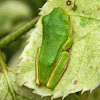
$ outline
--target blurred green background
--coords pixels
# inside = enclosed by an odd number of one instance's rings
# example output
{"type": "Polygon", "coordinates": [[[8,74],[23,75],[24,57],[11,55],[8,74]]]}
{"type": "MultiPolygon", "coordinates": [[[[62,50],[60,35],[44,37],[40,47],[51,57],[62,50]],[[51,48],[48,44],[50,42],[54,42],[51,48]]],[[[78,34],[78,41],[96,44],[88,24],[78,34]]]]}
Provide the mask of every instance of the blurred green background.
{"type": "MultiPolygon", "coordinates": [[[[22,26],[24,24],[35,18],[38,14],[40,6],[41,8],[45,2],[45,0],[0,0],[0,39],[1,39],[5,36],[22,26]]],[[[24,35],[6,47],[1,50],[4,52],[6,62],[9,67],[13,67],[11,68],[17,69],[16,65],[18,64],[20,60],[18,58],[23,50],[26,44],[26,40],[30,37],[28,35],[24,35]]]]}
{"type": "Polygon", "coordinates": [[[15,27],[19,27],[17,26],[32,19],[37,16],[37,15],[39,11],[38,7],[39,8],[42,7],[42,6],[45,2],[45,0],[0,0],[0,38],[1,38],[13,30],[14,30],[15,27]]]}
{"type": "Polygon", "coordinates": [[[39,11],[38,7],[39,8],[42,7],[42,6],[45,2],[45,0],[0,0],[0,38],[4,36],[5,35],[10,32],[16,27],[20,24],[30,20],[37,16],[37,15],[39,11]]]}

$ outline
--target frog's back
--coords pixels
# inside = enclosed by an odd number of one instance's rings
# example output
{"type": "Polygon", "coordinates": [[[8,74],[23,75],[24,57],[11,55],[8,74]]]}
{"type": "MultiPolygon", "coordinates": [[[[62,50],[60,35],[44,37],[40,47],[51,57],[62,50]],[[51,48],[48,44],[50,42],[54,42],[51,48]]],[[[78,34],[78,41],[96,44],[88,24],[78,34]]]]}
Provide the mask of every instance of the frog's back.
{"type": "MultiPolygon", "coordinates": [[[[58,56],[58,52],[59,54],[62,50],[62,47],[66,41],[68,37],[69,33],[68,33],[70,24],[69,21],[68,17],[64,11],[60,8],[55,8],[50,14],[45,16],[45,18],[44,16],[42,20],[43,28],[43,39],[40,53],[39,60],[38,65],[39,63],[39,70],[41,70],[40,75],[40,76],[45,78],[45,76],[49,77],[51,72],[53,69],[52,67],[50,70],[50,68],[54,63],[58,56]],[[47,72],[44,72],[45,71],[47,72]]],[[[48,81],[48,79],[47,79],[44,81],[48,81]]]]}

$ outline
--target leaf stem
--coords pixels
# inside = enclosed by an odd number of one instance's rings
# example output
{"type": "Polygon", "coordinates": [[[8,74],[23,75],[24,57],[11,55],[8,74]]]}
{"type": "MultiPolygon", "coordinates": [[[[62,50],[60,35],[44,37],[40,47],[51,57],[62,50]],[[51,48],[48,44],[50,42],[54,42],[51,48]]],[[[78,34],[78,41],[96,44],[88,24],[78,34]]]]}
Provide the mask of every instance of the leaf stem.
{"type": "Polygon", "coordinates": [[[22,26],[17,30],[9,34],[0,40],[0,48],[3,48],[12,42],[17,39],[28,31],[35,26],[36,23],[39,18],[40,17],[36,17],[36,18],[26,24],[22,26]]]}
{"type": "Polygon", "coordinates": [[[11,94],[13,98],[13,100],[17,100],[15,93],[12,86],[10,82],[10,80],[8,76],[7,67],[7,65],[6,65],[1,53],[1,49],[0,52],[0,60],[2,72],[3,72],[6,78],[6,80],[8,84],[11,94]]]}

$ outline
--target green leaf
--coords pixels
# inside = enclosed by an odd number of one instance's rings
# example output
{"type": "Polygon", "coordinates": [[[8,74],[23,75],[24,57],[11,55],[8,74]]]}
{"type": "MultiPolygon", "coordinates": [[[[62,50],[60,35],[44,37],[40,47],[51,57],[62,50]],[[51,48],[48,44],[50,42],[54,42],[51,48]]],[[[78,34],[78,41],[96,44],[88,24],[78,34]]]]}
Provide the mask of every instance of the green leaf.
{"type": "Polygon", "coordinates": [[[0,88],[1,86],[0,91],[0,100],[33,100],[33,98],[38,98],[36,97],[41,98],[37,96],[33,94],[32,95],[32,90],[29,89],[25,87],[18,87],[16,83],[16,79],[15,75],[12,71],[8,71],[8,76],[9,76],[11,81],[10,81],[14,90],[14,92],[16,99],[12,97],[14,96],[11,94],[9,86],[7,82],[4,74],[2,72],[0,75],[0,88]]]}
{"type": "Polygon", "coordinates": [[[18,72],[17,79],[17,84],[20,86],[24,85],[32,89],[35,89],[34,93],[38,94],[42,96],[46,96],[53,95],[53,98],[62,97],[64,97],[63,98],[72,93],[75,93],[82,90],[82,92],[90,90],[92,91],[93,90],[100,85],[100,33],[99,35],[100,31],[100,1],[98,0],[75,0],[71,0],[71,4],[69,7],[67,4],[67,0],[49,0],[43,7],[41,12],[39,13],[42,15],[40,19],[37,24],[37,28],[33,31],[30,38],[29,39],[30,42],[29,43],[25,48],[21,56],[23,58],[19,64],[20,67],[19,68],[17,72],[18,72]],[[74,44],[72,45],[71,52],[71,56],[69,64],[66,71],[60,81],[54,89],[54,90],[47,89],[46,87],[40,87],[36,86],[35,81],[35,62],[37,50],[41,45],[42,39],[42,27],[41,20],[43,16],[48,14],[56,7],[60,7],[64,9],[67,12],[70,17],[73,28],[73,32],[74,44]],[[75,7],[76,5],[76,9],[75,7]]]}
{"type": "Polygon", "coordinates": [[[18,87],[16,83],[16,75],[13,69],[7,68],[7,67],[2,56],[1,51],[0,52],[0,67],[2,72],[0,74],[0,100],[33,100],[33,98],[38,98],[39,100],[40,97],[32,93],[33,90],[29,89],[25,87],[18,87]]]}
{"type": "Polygon", "coordinates": [[[16,40],[28,31],[34,27],[38,19],[38,17],[37,17],[28,23],[22,26],[18,29],[13,32],[12,32],[8,35],[7,35],[3,38],[0,40],[0,48],[3,48],[14,41],[15,40],[16,40]]]}

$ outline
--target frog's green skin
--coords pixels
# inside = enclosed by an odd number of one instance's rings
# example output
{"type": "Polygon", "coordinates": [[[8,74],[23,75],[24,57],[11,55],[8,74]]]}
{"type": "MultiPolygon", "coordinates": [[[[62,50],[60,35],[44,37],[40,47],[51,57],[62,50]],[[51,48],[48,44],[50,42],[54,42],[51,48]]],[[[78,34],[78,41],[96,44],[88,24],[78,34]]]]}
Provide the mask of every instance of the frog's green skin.
{"type": "Polygon", "coordinates": [[[54,8],[52,12],[49,14],[43,17],[42,21],[43,27],[43,39],[41,47],[38,50],[37,56],[36,59],[36,84],[39,85],[45,85],[49,88],[54,88],[54,87],[57,83],[61,77],[65,70],[69,60],[69,54],[66,50],[72,45],[73,39],[72,40],[71,35],[72,31],[71,26],[68,15],[66,13],[62,8],[54,8]]]}

